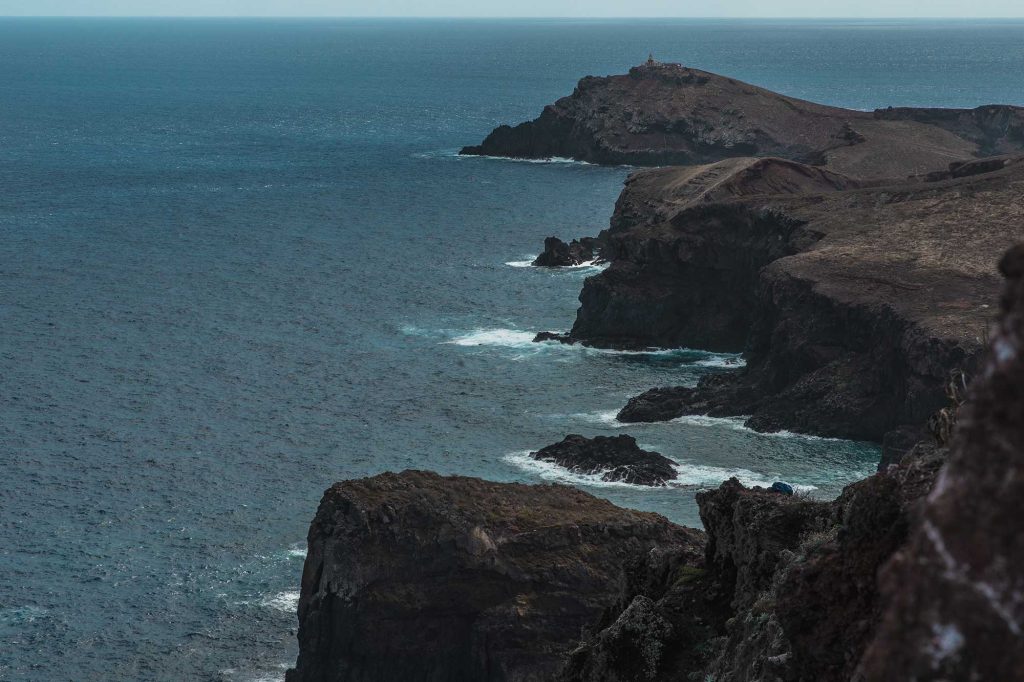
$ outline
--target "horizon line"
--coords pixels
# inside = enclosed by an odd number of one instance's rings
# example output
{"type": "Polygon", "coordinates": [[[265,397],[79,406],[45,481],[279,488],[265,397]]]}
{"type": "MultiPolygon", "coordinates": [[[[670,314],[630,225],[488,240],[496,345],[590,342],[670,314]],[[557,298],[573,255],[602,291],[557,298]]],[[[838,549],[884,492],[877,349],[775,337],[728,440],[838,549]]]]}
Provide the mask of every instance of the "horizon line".
{"type": "Polygon", "coordinates": [[[142,14],[87,14],[81,15],[59,14],[26,15],[16,14],[0,14],[0,19],[299,19],[420,20],[648,20],[675,20],[684,19],[734,21],[796,20],[811,21],[829,20],[834,21],[971,21],[1024,20],[1024,15],[958,16],[808,16],[801,15],[751,16],[673,15],[610,15],[588,16],[485,15],[311,15],[275,14],[236,15],[232,14],[142,14]]]}

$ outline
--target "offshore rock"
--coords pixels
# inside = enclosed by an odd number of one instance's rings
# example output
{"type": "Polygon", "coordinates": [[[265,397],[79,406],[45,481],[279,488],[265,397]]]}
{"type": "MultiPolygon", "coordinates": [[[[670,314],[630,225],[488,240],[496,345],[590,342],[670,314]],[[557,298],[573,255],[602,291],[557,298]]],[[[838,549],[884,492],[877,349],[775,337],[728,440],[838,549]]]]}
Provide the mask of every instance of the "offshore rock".
{"type": "Polygon", "coordinates": [[[618,481],[638,485],[661,486],[678,477],[674,462],[658,453],[641,449],[633,437],[624,434],[610,437],[600,436],[591,438],[573,434],[567,436],[560,442],[546,447],[529,455],[534,459],[554,463],[574,473],[589,474],[600,474],[603,481],[618,481]]]}
{"type": "Polygon", "coordinates": [[[555,267],[564,266],[573,266],[596,261],[598,254],[599,244],[596,238],[586,237],[567,243],[555,237],[547,237],[544,243],[544,251],[533,261],[532,265],[537,266],[555,267]]]}
{"type": "Polygon", "coordinates": [[[325,494],[310,530],[299,605],[299,655],[296,667],[287,674],[288,682],[460,681],[539,682],[553,679],[579,640],[584,627],[594,623],[619,599],[623,567],[654,550],[679,552],[699,563],[704,541],[702,532],[678,527],[658,515],[627,510],[569,487],[491,483],[475,479],[409,471],[334,484],[325,494]]]}

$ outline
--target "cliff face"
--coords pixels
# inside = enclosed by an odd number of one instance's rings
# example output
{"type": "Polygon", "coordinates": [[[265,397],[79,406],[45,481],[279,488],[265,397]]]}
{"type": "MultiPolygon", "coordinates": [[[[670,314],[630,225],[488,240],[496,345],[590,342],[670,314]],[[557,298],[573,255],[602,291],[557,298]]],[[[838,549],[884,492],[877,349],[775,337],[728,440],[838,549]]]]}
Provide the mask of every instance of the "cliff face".
{"type": "Polygon", "coordinates": [[[737,80],[674,64],[652,63],[632,68],[627,75],[582,79],[573,93],[546,107],[539,118],[531,122],[497,128],[478,146],[465,147],[461,153],[530,158],[560,156],[600,163],[647,165],[679,165],[702,164],[733,157],[774,156],[825,165],[839,172],[862,177],[897,177],[939,169],[956,159],[976,155],[1024,150],[1024,137],[1020,133],[1024,110],[1006,106],[989,106],[977,110],[891,109],[870,113],[830,107],[781,95],[737,80]]]}
{"type": "Polygon", "coordinates": [[[1020,502],[1024,493],[1024,247],[1018,246],[1004,257],[1000,266],[1009,281],[1001,302],[1002,316],[992,338],[991,352],[961,414],[948,461],[928,499],[909,541],[880,577],[886,603],[880,627],[860,665],[857,679],[974,680],[1024,680],[1024,539],[1020,525],[1020,502]]]}
{"type": "Polygon", "coordinates": [[[675,526],[660,516],[625,510],[569,487],[502,484],[416,471],[336,484],[326,492],[310,530],[299,608],[299,658],[288,682],[430,680],[485,680],[519,682],[551,680],[579,639],[583,627],[592,624],[617,599],[623,565],[657,547],[698,568],[702,562],[703,533],[675,526]]]}
{"type": "Polygon", "coordinates": [[[843,176],[776,159],[732,160],[706,167],[642,171],[629,180],[602,241],[612,267],[586,281],[570,339],[587,344],[624,348],[684,346],[745,353],[748,367],[734,374],[709,378],[697,388],[656,389],[631,401],[618,416],[622,421],[655,421],[688,414],[753,415],[747,425],[760,430],[786,429],[814,434],[881,441],[887,432],[905,425],[919,427],[943,404],[950,371],[975,367],[1000,283],[993,264],[1007,247],[1024,237],[1024,164],[1018,157],[958,164],[939,176],[866,186],[843,176]]]}

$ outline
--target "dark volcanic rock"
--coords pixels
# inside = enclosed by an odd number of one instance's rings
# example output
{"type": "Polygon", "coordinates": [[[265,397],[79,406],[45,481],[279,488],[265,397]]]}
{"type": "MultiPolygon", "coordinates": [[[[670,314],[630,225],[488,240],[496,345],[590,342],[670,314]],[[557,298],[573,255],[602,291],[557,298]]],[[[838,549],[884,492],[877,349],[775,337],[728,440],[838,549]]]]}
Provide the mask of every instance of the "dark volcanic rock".
{"type": "Polygon", "coordinates": [[[719,164],[704,168],[660,169],[636,174],[628,181],[603,244],[612,266],[585,282],[571,340],[591,345],[619,348],[658,346],[745,352],[746,369],[704,379],[697,388],[658,388],[630,401],[619,416],[622,421],[651,421],[691,414],[751,417],[747,426],[762,431],[784,430],[880,442],[888,432],[901,427],[922,425],[946,402],[945,390],[952,369],[971,373],[979,361],[1000,280],[992,265],[1007,247],[1024,237],[1024,163],[1000,163],[997,169],[933,182],[910,180],[897,184],[845,188],[836,177],[807,176],[795,194],[745,194],[740,190],[797,174],[796,164],[763,158],[741,175],[719,164]],[[724,186],[731,187],[723,198],[702,199],[724,186]]]}
{"type": "Polygon", "coordinates": [[[840,499],[830,503],[810,501],[757,489],[747,489],[733,480],[698,497],[702,517],[709,535],[707,571],[734,606],[714,660],[702,671],[706,677],[721,682],[764,680],[813,680],[817,682],[847,681],[878,625],[881,603],[876,578],[879,570],[905,540],[912,523],[943,462],[943,453],[926,448],[907,456],[901,464],[846,488],[840,499]]]}
{"type": "Polygon", "coordinates": [[[571,434],[558,443],[546,447],[529,455],[534,459],[551,462],[576,473],[589,474],[601,474],[604,481],[620,481],[637,485],[662,486],[668,481],[677,478],[677,472],[672,461],[658,453],[640,449],[634,438],[625,434],[611,437],[599,436],[592,438],[571,434]]]}
{"type": "Polygon", "coordinates": [[[638,680],[682,680],[705,665],[710,651],[707,643],[722,632],[729,609],[708,572],[702,568],[703,558],[694,555],[694,547],[660,548],[635,558],[627,567],[618,601],[606,611],[593,631],[572,653],[559,682],[622,682],[638,680]]]}
{"type": "Polygon", "coordinates": [[[588,344],[613,348],[686,347],[736,352],[744,349],[756,312],[758,278],[761,267],[806,248],[821,235],[804,229],[804,223],[778,211],[759,208],[768,197],[829,193],[859,186],[850,178],[783,159],[734,159],[703,167],[658,169],[631,175],[616,205],[611,228],[604,236],[604,254],[614,265],[586,282],[572,336],[588,344]]]}
{"type": "Polygon", "coordinates": [[[1006,255],[1000,266],[1008,281],[1001,305],[1002,313],[981,378],[973,384],[968,401],[961,412],[948,461],[933,489],[910,539],[881,577],[886,603],[881,626],[862,660],[857,680],[1024,680],[1024,535],[1019,521],[1024,493],[1024,246],[1017,246],[1006,255]]]}
{"type": "Polygon", "coordinates": [[[555,237],[547,237],[544,243],[544,250],[533,262],[533,266],[546,266],[550,267],[578,265],[596,260],[598,255],[599,244],[597,239],[587,237],[567,243],[555,237]]]}
{"type": "Polygon", "coordinates": [[[950,160],[980,154],[1006,153],[1024,150],[1024,137],[1020,134],[1024,108],[993,106],[970,110],[942,109],[890,109],[871,113],[826,106],[789,97],[733,79],[675,64],[649,63],[631,69],[627,75],[582,78],[573,93],[544,108],[538,119],[512,127],[500,125],[478,146],[465,147],[461,153],[530,158],[568,157],[600,163],[647,165],[685,165],[707,163],[735,157],[773,156],[806,161],[859,177],[898,177],[943,169],[950,160]]]}
{"type": "Polygon", "coordinates": [[[546,331],[543,331],[536,334],[532,342],[538,343],[550,341],[555,341],[561,343],[573,343],[570,337],[567,333],[546,331]]]}
{"type": "Polygon", "coordinates": [[[625,510],[569,487],[489,483],[482,480],[411,471],[336,484],[326,492],[310,530],[299,608],[299,656],[296,668],[288,673],[288,682],[419,680],[529,682],[552,679],[579,638],[583,627],[593,623],[619,599],[623,566],[653,550],[683,552],[697,561],[704,541],[702,532],[677,527],[658,515],[625,510]]]}
{"type": "Polygon", "coordinates": [[[769,587],[783,550],[795,549],[805,534],[826,528],[831,515],[830,504],[781,494],[764,488],[746,488],[734,477],[714,490],[699,492],[697,496],[701,519],[709,535],[706,560],[708,568],[717,574],[718,579],[732,596],[732,606],[736,609],[747,608],[769,587]]]}

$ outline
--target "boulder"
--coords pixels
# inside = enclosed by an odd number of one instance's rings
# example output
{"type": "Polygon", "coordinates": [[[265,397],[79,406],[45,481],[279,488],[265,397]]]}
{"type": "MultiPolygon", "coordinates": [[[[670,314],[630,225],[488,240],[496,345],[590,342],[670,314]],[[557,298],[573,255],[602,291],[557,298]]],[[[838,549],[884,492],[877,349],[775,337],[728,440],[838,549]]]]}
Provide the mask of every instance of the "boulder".
{"type": "Polygon", "coordinates": [[[641,449],[633,437],[624,434],[610,437],[600,436],[589,438],[573,434],[567,436],[560,442],[531,453],[531,458],[556,464],[574,473],[587,474],[600,474],[603,481],[618,481],[637,485],[662,486],[678,477],[674,462],[658,453],[641,449]]]}

